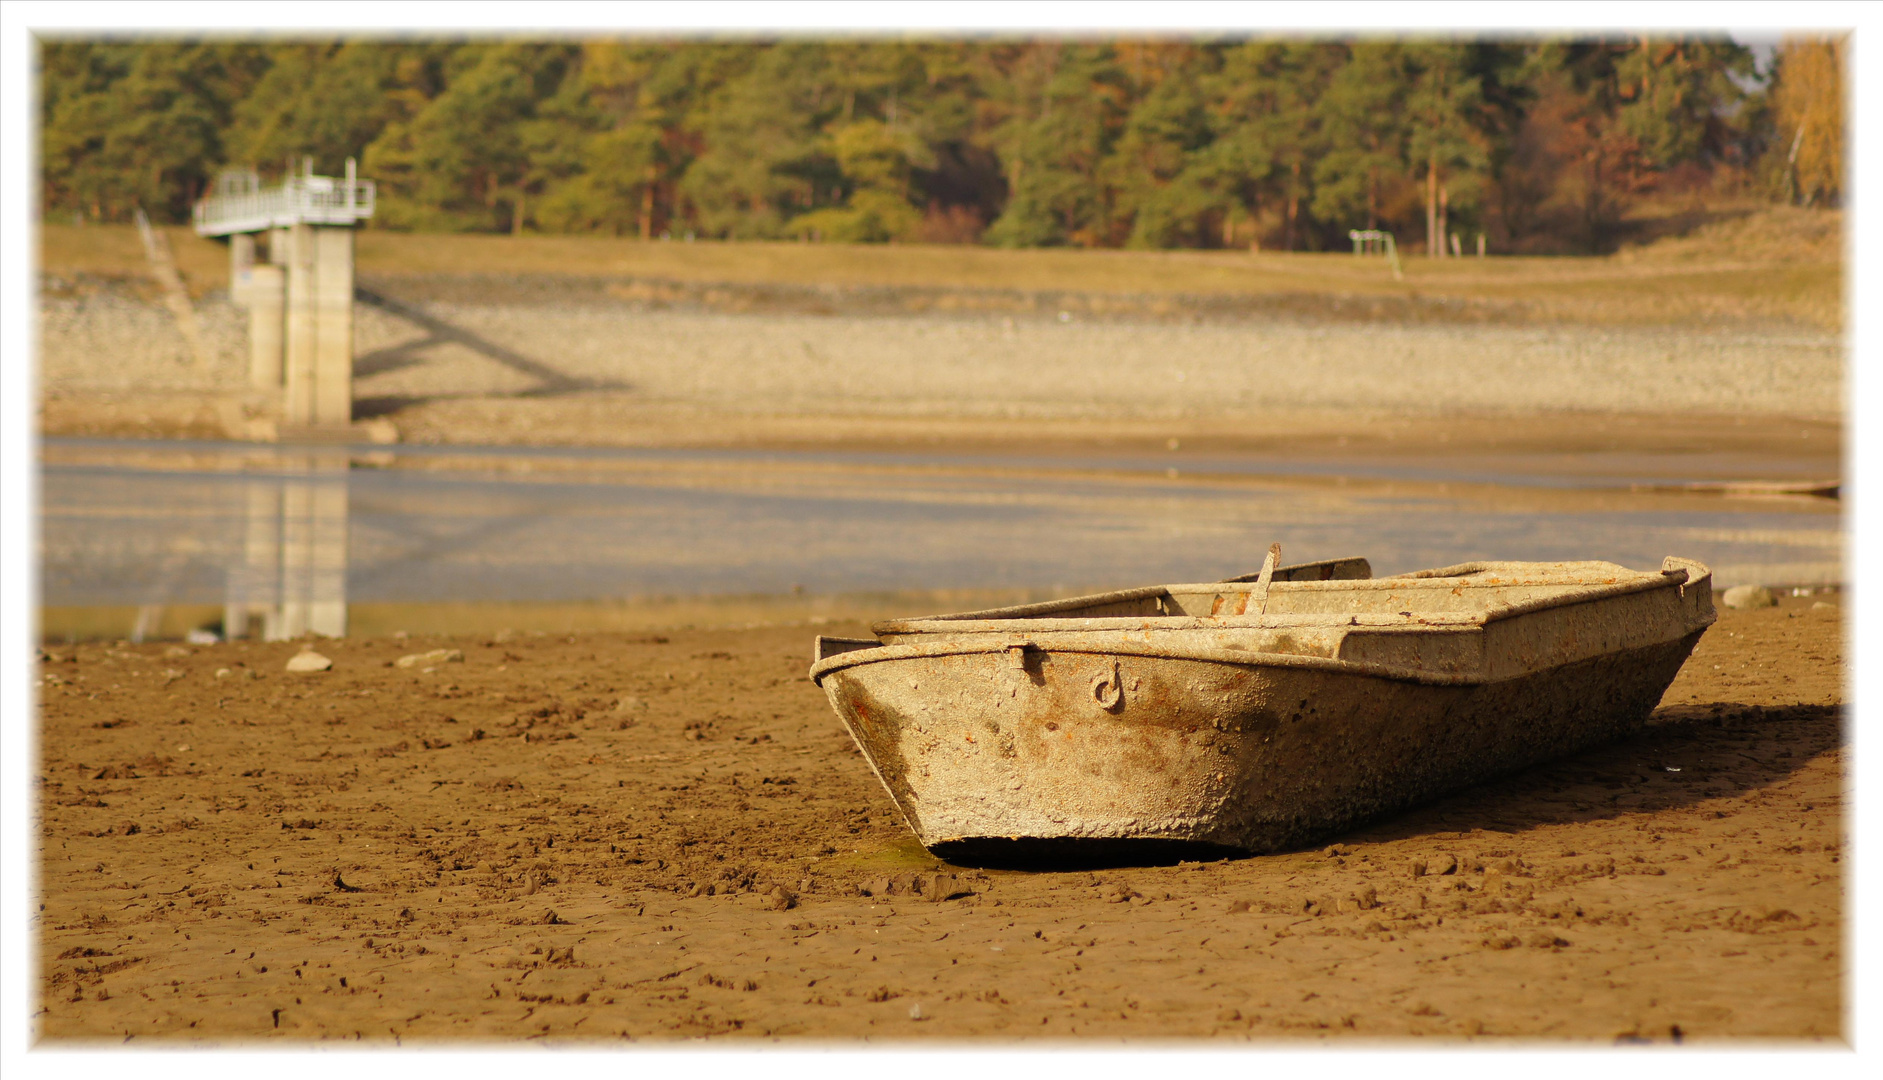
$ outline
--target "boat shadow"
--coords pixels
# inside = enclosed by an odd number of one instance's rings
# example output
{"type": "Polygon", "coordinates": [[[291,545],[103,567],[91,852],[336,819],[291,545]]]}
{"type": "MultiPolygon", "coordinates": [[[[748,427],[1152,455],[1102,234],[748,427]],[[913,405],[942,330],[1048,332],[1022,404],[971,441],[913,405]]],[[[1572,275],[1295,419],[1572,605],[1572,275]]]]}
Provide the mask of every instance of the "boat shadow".
{"type": "Polygon", "coordinates": [[[1554,825],[1577,824],[1694,808],[1712,800],[1728,800],[1774,785],[1846,741],[1842,705],[1761,706],[1722,702],[1658,709],[1642,734],[1479,783],[1414,808],[1318,839],[1314,844],[1256,855],[1234,849],[1173,840],[979,839],[936,845],[930,853],[956,866],[1043,872],[1166,866],[1180,863],[1251,859],[1317,849],[1326,844],[1363,845],[1476,832],[1514,834],[1554,825]]]}
{"type": "Polygon", "coordinates": [[[1477,784],[1419,807],[1328,838],[1350,844],[1388,842],[1430,835],[1474,832],[1517,834],[1544,827],[1696,809],[1717,799],[1716,817],[1730,814],[1727,802],[1781,782],[1821,755],[1842,747],[1846,741],[1843,706],[1801,704],[1766,706],[1720,702],[1659,708],[1642,734],[1477,784]]]}
{"type": "Polygon", "coordinates": [[[1233,848],[1180,840],[1149,838],[1017,838],[992,837],[941,842],[928,849],[932,855],[954,866],[988,869],[1057,872],[1174,865],[1187,862],[1215,862],[1248,857],[1247,853],[1233,848]]]}

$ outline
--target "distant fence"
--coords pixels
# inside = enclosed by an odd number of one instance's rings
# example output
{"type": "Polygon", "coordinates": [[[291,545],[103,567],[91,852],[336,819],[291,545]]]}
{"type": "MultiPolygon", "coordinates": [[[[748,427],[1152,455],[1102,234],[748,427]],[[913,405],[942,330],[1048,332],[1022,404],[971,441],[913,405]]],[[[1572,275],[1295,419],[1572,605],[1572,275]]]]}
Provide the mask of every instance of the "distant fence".
{"type": "Polygon", "coordinates": [[[1394,280],[1402,280],[1403,276],[1396,250],[1396,243],[1392,233],[1375,229],[1349,231],[1349,237],[1354,246],[1354,253],[1356,257],[1369,254],[1383,254],[1388,258],[1394,280]]]}

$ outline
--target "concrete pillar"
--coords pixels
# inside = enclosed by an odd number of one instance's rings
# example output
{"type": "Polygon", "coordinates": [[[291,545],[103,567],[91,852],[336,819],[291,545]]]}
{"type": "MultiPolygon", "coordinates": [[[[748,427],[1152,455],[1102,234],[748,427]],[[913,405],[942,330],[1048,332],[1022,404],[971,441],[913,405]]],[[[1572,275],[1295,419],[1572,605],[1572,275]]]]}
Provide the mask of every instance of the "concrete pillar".
{"type": "Polygon", "coordinates": [[[316,423],[315,402],[316,351],[318,324],[318,282],[316,270],[317,249],[314,240],[314,228],[306,224],[297,224],[286,230],[285,341],[284,404],[283,419],[290,426],[310,426],[316,423]]]}
{"type": "Polygon", "coordinates": [[[249,381],[251,388],[277,395],[283,388],[285,279],[283,268],[275,265],[253,265],[248,270],[247,303],[249,311],[250,356],[249,381]]]}
{"type": "Polygon", "coordinates": [[[229,237],[230,259],[230,296],[232,303],[239,307],[247,306],[249,296],[250,272],[255,263],[255,235],[237,232],[229,237]]]}
{"type": "Polygon", "coordinates": [[[286,344],[284,420],[290,425],[342,428],[352,421],[353,285],[354,242],[351,228],[297,224],[288,231],[285,328],[286,344]]]}
{"type": "Polygon", "coordinates": [[[317,277],[317,319],[314,388],[314,423],[324,426],[346,426],[352,422],[353,306],[354,278],[354,230],[349,227],[315,227],[313,231],[317,250],[315,270],[317,277]]]}

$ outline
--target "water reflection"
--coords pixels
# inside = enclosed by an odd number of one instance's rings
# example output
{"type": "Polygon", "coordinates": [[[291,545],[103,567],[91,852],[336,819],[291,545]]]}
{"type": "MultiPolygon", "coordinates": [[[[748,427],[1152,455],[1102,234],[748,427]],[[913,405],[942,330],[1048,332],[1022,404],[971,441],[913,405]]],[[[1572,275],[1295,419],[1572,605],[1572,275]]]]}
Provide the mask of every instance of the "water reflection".
{"type": "Polygon", "coordinates": [[[346,634],[349,524],[348,453],[343,449],[319,449],[282,453],[274,477],[246,481],[242,558],[229,568],[223,631],[230,638],[249,636],[256,627],[265,641],[288,640],[309,632],[337,638],[346,634]]]}
{"type": "Polygon", "coordinates": [[[1255,570],[1269,541],[1280,540],[1291,560],[1364,554],[1382,574],[1484,558],[1534,560],[1593,558],[1652,568],[1668,553],[1700,559],[1714,567],[1717,584],[1835,584],[1843,579],[1841,506],[1832,500],[1733,500],[1709,496],[1254,476],[1170,479],[1162,470],[1038,465],[968,468],[939,457],[931,464],[669,452],[653,457],[426,452],[49,442],[42,466],[41,605],[65,609],[142,609],[136,623],[151,632],[164,606],[195,605],[228,635],[279,638],[347,632],[350,604],[583,603],[655,598],[838,596],[916,590],[1079,590],[1215,578],[1255,570]]]}

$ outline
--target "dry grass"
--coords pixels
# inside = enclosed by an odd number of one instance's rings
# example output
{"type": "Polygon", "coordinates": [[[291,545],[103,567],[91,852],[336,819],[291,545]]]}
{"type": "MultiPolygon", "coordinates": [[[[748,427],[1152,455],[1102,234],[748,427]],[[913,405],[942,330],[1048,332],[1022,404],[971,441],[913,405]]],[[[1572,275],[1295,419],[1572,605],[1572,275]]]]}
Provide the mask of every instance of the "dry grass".
{"type": "MultiPolygon", "coordinates": [[[[62,275],[85,274],[111,278],[142,278],[148,274],[148,262],[135,226],[126,225],[96,225],[76,226],[45,223],[40,226],[40,257],[43,272],[62,275]]],[[[194,293],[227,288],[229,281],[227,245],[198,237],[190,227],[170,226],[160,230],[168,237],[181,276],[194,293]]]]}
{"type": "MultiPolygon", "coordinates": [[[[600,237],[404,234],[366,230],[359,237],[358,270],[366,276],[497,274],[580,275],[704,283],[866,286],[1111,294],[1267,297],[1336,296],[1452,303],[1476,319],[1489,309],[1527,318],[1601,325],[1765,319],[1836,329],[1844,319],[1841,213],[1768,207],[1604,257],[1405,258],[1403,281],[1394,281],[1382,260],[1343,254],[1095,251],[1064,249],[1012,251],[953,245],[860,246],[789,243],[654,242],[600,237]]],[[[144,273],[143,251],[131,227],[44,225],[40,236],[45,271],[125,277],[144,273]]],[[[227,287],[226,247],[175,226],[168,230],[182,274],[198,292],[227,287]]]]}
{"type": "Polygon", "coordinates": [[[1727,207],[1713,212],[1693,211],[1670,213],[1660,223],[1693,223],[1690,227],[1660,228],[1657,240],[1627,247],[1617,255],[1619,261],[1753,262],[1767,264],[1836,264],[1844,259],[1844,216],[1841,210],[1820,210],[1756,204],[1727,207]]]}

